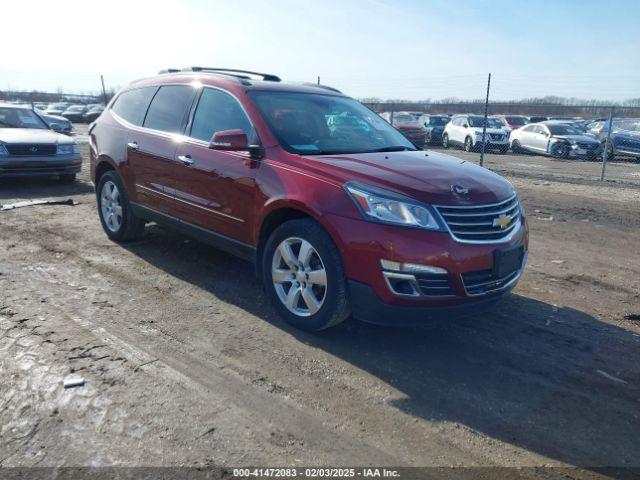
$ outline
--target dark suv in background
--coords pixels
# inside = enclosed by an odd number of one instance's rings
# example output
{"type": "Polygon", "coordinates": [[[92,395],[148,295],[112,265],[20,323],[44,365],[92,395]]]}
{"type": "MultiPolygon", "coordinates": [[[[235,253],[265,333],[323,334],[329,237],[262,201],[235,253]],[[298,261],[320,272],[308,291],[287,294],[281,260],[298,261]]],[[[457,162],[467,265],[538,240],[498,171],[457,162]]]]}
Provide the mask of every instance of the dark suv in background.
{"type": "Polygon", "coordinates": [[[500,176],[478,166],[441,153],[417,151],[413,144],[374,112],[332,88],[281,82],[275,75],[192,67],[183,71],[174,70],[124,87],[90,129],[91,174],[96,187],[99,217],[106,234],[115,241],[130,241],[143,234],[146,221],[155,221],[254,262],[273,306],[286,321],[306,330],[319,330],[339,323],[349,315],[371,322],[398,324],[478,311],[513,288],[524,267],[528,245],[527,222],[513,186],[500,176]]]}

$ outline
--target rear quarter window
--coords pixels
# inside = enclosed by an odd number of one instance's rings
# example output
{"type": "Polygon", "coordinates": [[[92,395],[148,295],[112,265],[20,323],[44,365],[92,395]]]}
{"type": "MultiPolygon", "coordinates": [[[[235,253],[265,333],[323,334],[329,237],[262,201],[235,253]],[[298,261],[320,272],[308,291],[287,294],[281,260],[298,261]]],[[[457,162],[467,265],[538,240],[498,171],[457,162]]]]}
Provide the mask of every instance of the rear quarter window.
{"type": "Polygon", "coordinates": [[[157,87],[145,87],[129,90],[124,92],[119,95],[112,107],[113,112],[128,122],[138,126],[141,126],[151,99],[157,90],[157,87]]]}

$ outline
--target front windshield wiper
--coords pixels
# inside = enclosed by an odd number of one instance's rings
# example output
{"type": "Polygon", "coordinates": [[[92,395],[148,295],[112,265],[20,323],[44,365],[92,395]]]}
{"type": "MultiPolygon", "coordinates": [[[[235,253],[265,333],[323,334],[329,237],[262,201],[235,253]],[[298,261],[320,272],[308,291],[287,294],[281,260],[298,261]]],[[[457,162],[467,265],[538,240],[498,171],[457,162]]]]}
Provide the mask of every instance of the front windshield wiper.
{"type": "Polygon", "coordinates": [[[401,145],[396,145],[392,146],[382,147],[381,148],[370,151],[372,152],[386,152],[407,151],[416,151],[417,149],[401,145]]]}

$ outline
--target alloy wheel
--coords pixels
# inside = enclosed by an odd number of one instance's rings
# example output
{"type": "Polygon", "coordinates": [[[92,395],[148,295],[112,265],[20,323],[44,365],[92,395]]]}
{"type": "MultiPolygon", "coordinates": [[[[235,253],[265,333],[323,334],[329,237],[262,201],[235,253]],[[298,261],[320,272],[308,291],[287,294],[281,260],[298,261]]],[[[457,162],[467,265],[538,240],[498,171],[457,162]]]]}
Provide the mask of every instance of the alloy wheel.
{"type": "Polygon", "coordinates": [[[306,240],[296,237],[291,237],[282,241],[274,252],[272,264],[272,279],[274,287],[279,299],[291,313],[301,317],[305,317],[313,315],[319,311],[323,304],[327,293],[327,276],[323,261],[315,248],[306,240]]]}
{"type": "Polygon", "coordinates": [[[123,210],[121,202],[120,193],[115,183],[111,181],[106,181],[102,187],[100,204],[102,217],[107,228],[112,232],[118,232],[122,224],[123,214],[123,210]]]}

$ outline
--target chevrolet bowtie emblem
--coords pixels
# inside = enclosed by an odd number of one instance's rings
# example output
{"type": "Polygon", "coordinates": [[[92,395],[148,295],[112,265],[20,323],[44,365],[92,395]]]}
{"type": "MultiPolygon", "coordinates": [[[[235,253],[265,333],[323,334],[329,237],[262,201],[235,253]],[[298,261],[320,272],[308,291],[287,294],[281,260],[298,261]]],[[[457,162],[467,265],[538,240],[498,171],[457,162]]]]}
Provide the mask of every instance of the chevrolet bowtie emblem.
{"type": "Polygon", "coordinates": [[[494,227],[498,227],[501,229],[505,229],[510,223],[512,219],[512,217],[508,215],[503,214],[493,220],[493,225],[494,227]]]}

